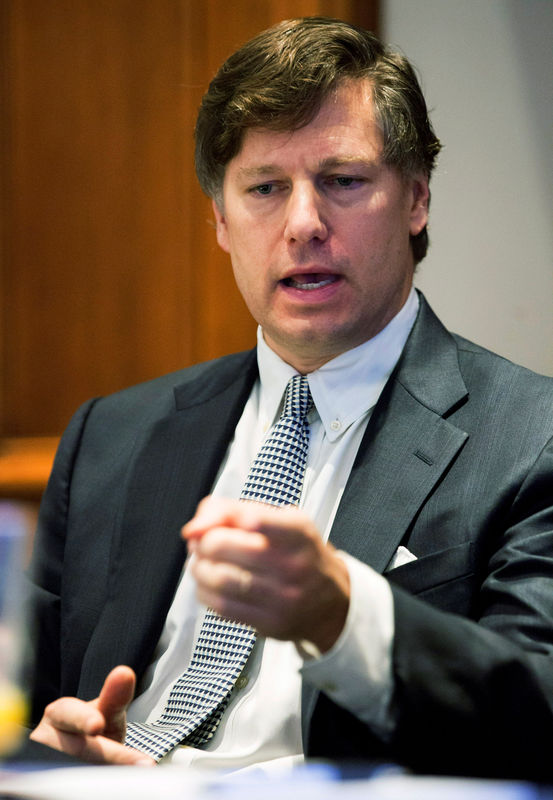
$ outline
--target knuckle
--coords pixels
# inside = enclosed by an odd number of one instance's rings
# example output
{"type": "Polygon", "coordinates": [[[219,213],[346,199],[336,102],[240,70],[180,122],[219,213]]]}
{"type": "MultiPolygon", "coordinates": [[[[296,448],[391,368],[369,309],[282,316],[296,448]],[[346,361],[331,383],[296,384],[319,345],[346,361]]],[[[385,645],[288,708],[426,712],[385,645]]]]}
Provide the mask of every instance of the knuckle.
{"type": "Polygon", "coordinates": [[[211,604],[210,604],[214,611],[220,616],[226,619],[235,619],[236,617],[234,603],[229,599],[223,596],[217,596],[211,604]]]}
{"type": "Polygon", "coordinates": [[[313,561],[309,554],[303,550],[296,553],[289,561],[288,568],[290,577],[296,582],[303,583],[307,581],[311,576],[313,572],[313,561]]]}
{"type": "Polygon", "coordinates": [[[291,584],[284,590],[283,597],[285,606],[293,611],[303,602],[305,594],[301,587],[296,584],[291,584]]]}
{"type": "Polygon", "coordinates": [[[196,554],[199,559],[205,558],[210,559],[217,555],[218,546],[220,546],[220,538],[217,534],[216,530],[211,530],[204,534],[199,541],[196,550],[196,554]]]}
{"type": "Polygon", "coordinates": [[[50,716],[53,712],[54,714],[59,703],[59,701],[58,700],[50,702],[45,708],[44,711],[44,716],[50,716]]]}

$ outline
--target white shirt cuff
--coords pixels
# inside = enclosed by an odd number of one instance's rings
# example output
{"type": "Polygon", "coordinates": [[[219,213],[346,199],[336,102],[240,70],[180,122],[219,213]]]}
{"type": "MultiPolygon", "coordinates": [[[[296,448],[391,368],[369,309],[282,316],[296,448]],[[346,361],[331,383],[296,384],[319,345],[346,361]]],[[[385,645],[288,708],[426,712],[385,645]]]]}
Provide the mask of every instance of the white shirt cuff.
{"type": "Polygon", "coordinates": [[[304,661],[301,671],[302,677],[329,696],[334,702],[350,711],[384,739],[388,738],[393,728],[393,718],[390,708],[393,689],[392,654],[394,631],[393,597],[388,581],[368,566],[344,552],[339,552],[349,571],[351,593],[350,604],[344,629],[333,647],[327,653],[319,654],[310,643],[303,642],[297,647],[304,661]]]}

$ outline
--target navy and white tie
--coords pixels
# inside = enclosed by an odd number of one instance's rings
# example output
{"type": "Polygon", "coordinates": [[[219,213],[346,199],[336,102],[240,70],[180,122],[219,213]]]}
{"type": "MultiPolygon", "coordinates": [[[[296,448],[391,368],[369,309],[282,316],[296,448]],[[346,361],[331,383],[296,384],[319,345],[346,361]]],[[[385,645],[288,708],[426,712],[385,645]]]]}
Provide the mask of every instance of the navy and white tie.
{"type": "MultiPolygon", "coordinates": [[[[255,642],[255,631],[251,627],[225,619],[208,609],[189,666],[172,687],[165,710],[155,723],[128,723],[125,744],[146,753],[158,761],[179,743],[199,747],[211,739],[228,704],[233,686],[243,669],[255,642]]],[[[306,416],[313,404],[306,376],[296,375],[288,381],[281,415],[269,434],[252,464],[239,499],[278,505],[298,505],[301,496],[309,443],[309,429],[306,416]]]]}

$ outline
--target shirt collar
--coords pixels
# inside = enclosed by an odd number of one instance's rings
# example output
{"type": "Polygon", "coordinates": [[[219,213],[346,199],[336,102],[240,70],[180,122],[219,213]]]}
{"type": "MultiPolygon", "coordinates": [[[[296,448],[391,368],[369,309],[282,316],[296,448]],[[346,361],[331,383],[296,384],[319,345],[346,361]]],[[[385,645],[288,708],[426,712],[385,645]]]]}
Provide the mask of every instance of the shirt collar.
{"type": "MultiPolygon", "coordinates": [[[[330,441],[336,440],[361,416],[374,407],[390,375],[397,363],[418,313],[419,299],[413,287],[405,304],[388,325],[373,338],[325,363],[322,367],[307,376],[315,407],[330,441]]],[[[277,417],[288,380],[298,372],[280,358],[266,343],[259,326],[257,344],[257,354],[260,378],[260,411],[268,426],[273,424],[277,417]]]]}

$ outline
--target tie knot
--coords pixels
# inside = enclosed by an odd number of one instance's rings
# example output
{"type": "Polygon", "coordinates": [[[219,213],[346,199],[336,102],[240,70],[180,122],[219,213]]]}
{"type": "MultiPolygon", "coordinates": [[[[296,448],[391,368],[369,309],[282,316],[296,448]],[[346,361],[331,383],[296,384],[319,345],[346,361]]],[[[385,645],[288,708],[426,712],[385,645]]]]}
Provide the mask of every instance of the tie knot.
{"type": "Polygon", "coordinates": [[[302,375],[295,375],[289,381],[286,388],[282,416],[289,417],[293,417],[302,419],[306,417],[313,404],[307,377],[302,375]]]}

